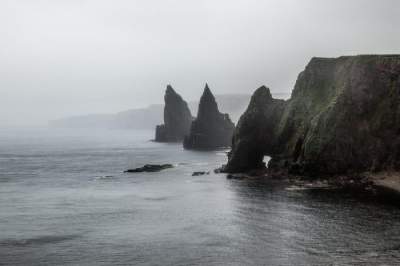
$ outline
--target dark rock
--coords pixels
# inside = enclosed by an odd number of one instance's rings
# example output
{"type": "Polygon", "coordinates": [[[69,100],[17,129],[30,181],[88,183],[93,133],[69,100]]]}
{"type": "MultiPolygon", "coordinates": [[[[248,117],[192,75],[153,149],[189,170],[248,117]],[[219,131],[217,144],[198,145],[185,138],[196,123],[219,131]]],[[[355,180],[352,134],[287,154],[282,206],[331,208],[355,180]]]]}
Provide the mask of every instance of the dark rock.
{"type": "Polygon", "coordinates": [[[200,171],[196,171],[198,172],[194,172],[193,171],[192,176],[194,176],[209,175],[210,173],[211,172],[200,171]]]}
{"type": "Polygon", "coordinates": [[[272,98],[270,91],[267,87],[263,86],[256,90],[252,97],[249,105],[247,109],[240,119],[233,136],[233,146],[231,152],[228,154],[229,158],[229,162],[224,171],[233,172],[245,172],[253,169],[266,168],[263,160],[266,150],[274,150],[273,146],[276,140],[274,134],[275,126],[279,120],[284,107],[285,102],[282,100],[277,100],[272,98]]]}
{"type": "Polygon", "coordinates": [[[248,180],[253,180],[262,178],[266,178],[268,176],[262,175],[253,175],[245,173],[229,173],[231,174],[227,174],[226,177],[228,179],[243,180],[247,179],[248,180]]]}
{"type": "Polygon", "coordinates": [[[187,104],[180,95],[176,93],[172,87],[168,84],[165,94],[164,101],[165,99],[164,116],[164,124],[156,126],[155,141],[160,142],[177,142],[182,141],[189,132],[192,120],[193,119],[187,104]]]}
{"type": "Polygon", "coordinates": [[[150,172],[158,172],[169,168],[173,168],[173,165],[169,164],[154,165],[152,164],[147,164],[142,167],[137,168],[133,169],[129,169],[123,172],[128,173],[133,173],[150,172]]]}
{"type": "Polygon", "coordinates": [[[400,55],[367,55],[333,58],[313,58],[304,71],[300,73],[290,99],[284,102],[272,99],[265,88],[256,91],[247,110],[241,118],[234,134],[233,145],[225,171],[229,172],[239,172],[261,167],[263,156],[268,155],[272,157],[269,163],[269,168],[287,168],[291,174],[307,175],[340,174],[400,168],[400,55]]]}
{"type": "Polygon", "coordinates": [[[247,175],[239,174],[227,174],[226,177],[228,179],[234,179],[239,180],[248,179],[248,176],[247,175]]]}
{"type": "Polygon", "coordinates": [[[189,136],[185,137],[184,144],[184,149],[192,149],[205,150],[226,147],[230,146],[233,132],[235,127],[230,119],[228,114],[223,114],[219,112],[217,103],[207,84],[206,85],[203,94],[200,100],[197,118],[192,123],[189,136]]]}
{"type": "Polygon", "coordinates": [[[221,167],[214,169],[213,173],[214,172],[216,174],[225,173],[224,168],[225,170],[225,167],[227,166],[223,165],[221,167]]]}

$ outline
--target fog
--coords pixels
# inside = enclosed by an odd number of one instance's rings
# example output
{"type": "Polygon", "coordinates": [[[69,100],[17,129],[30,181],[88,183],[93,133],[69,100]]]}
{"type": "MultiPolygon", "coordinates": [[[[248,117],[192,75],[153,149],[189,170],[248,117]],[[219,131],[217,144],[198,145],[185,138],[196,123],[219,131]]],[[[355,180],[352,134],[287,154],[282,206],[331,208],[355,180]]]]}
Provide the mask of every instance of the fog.
{"type": "Polygon", "coordinates": [[[274,93],[290,92],[298,74],[313,56],[334,57],[342,55],[400,53],[400,0],[342,0],[336,1],[324,0],[234,0],[145,0],[141,1],[103,0],[1,0],[0,5],[0,126],[11,125],[44,125],[49,120],[66,116],[90,113],[108,113],[162,102],[166,84],[171,84],[187,101],[196,99],[201,95],[205,81],[216,94],[235,93],[249,94],[262,84],[269,86],[274,93]]]}

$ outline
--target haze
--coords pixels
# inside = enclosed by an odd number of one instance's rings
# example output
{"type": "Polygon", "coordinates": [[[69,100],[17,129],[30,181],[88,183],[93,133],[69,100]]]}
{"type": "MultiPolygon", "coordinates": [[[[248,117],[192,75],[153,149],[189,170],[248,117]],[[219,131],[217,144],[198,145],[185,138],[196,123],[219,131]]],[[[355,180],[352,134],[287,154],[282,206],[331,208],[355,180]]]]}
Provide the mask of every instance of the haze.
{"type": "Polygon", "coordinates": [[[250,0],[195,0],[153,0],[139,1],[61,0],[57,1],[3,0],[0,4],[0,125],[44,125],[49,120],[66,116],[90,113],[108,113],[162,102],[166,84],[172,84],[186,100],[195,100],[200,96],[206,81],[216,94],[235,93],[249,94],[262,84],[269,86],[273,92],[290,92],[299,73],[313,56],[334,57],[342,55],[400,53],[400,0],[342,0],[338,1],[304,0],[272,0],[268,1],[250,0]]]}

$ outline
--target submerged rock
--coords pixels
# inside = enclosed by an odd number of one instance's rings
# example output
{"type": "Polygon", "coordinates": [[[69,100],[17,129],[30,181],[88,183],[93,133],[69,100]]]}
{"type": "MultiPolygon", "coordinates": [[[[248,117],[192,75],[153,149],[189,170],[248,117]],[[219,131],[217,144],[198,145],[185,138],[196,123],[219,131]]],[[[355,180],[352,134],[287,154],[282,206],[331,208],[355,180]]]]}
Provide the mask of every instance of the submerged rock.
{"type": "Polygon", "coordinates": [[[164,124],[156,126],[155,141],[160,142],[176,142],[183,141],[184,138],[189,132],[192,120],[192,116],[187,104],[180,95],[175,92],[172,86],[168,85],[165,94],[164,101],[165,99],[164,116],[164,124]]]}
{"type": "Polygon", "coordinates": [[[195,171],[197,172],[193,172],[192,175],[193,176],[194,176],[209,175],[210,173],[211,172],[201,171],[195,171]]]}
{"type": "Polygon", "coordinates": [[[350,56],[335,58],[313,58],[298,78],[290,99],[284,102],[272,99],[265,88],[261,88],[256,91],[247,110],[241,118],[234,134],[232,151],[229,156],[229,160],[224,170],[228,172],[240,172],[262,166],[263,155],[268,155],[272,157],[269,163],[269,168],[285,168],[294,173],[311,175],[334,174],[400,168],[400,55],[368,55],[364,56],[350,56]]]}
{"type": "Polygon", "coordinates": [[[124,171],[126,173],[132,173],[149,172],[159,172],[159,171],[171,168],[173,168],[173,165],[171,164],[163,164],[159,165],[151,164],[147,164],[142,167],[131,169],[124,171]]]}
{"type": "Polygon", "coordinates": [[[206,85],[200,100],[197,118],[192,123],[189,135],[184,140],[184,149],[195,149],[202,150],[213,149],[230,146],[233,132],[235,127],[230,119],[228,114],[223,114],[219,112],[217,103],[207,84],[206,85]]]}

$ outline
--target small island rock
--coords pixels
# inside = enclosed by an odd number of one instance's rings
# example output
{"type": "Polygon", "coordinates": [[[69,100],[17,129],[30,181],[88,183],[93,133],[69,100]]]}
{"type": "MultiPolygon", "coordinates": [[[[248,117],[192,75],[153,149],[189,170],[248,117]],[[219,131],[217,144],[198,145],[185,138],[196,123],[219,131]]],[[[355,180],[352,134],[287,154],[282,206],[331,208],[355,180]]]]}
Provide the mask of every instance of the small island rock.
{"type": "Polygon", "coordinates": [[[142,167],[131,169],[124,171],[126,173],[133,173],[150,172],[158,172],[166,169],[173,168],[173,165],[171,164],[163,164],[159,165],[153,164],[147,164],[142,167]]]}

